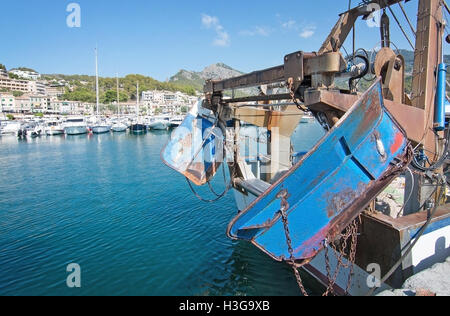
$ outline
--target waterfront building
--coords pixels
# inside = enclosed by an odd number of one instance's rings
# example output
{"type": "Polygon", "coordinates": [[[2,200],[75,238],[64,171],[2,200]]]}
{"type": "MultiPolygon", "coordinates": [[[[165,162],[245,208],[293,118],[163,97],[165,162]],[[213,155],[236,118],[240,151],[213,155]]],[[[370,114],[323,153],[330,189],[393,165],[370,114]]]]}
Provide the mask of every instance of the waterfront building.
{"type": "Polygon", "coordinates": [[[51,105],[51,99],[47,96],[35,95],[31,95],[30,98],[31,112],[38,113],[43,113],[47,112],[50,109],[51,105]]]}
{"type": "Polygon", "coordinates": [[[46,95],[47,95],[52,98],[59,98],[63,96],[65,92],[65,85],[57,84],[53,84],[46,86],[46,95]]]}
{"type": "Polygon", "coordinates": [[[17,113],[29,113],[32,111],[31,100],[29,95],[21,95],[23,96],[16,97],[15,100],[14,112],[17,113]]]}
{"type": "Polygon", "coordinates": [[[4,93],[0,94],[0,112],[14,112],[15,102],[15,97],[11,94],[2,94],[4,93]]]}
{"type": "Polygon", "coordinates": [[[12,79],[8,77],[0,77],[0,89],[6,89],[10,91],[18,91],[26,93],[29,92],[30,87],[29,86],[29,81],[26,80],[12,79]]]}
{"type": "Polygon", "coordinates": [[[28,81],[28,92],[32,94],[42,95],[46,95],[46,86],[43,82],[37,81],[28,81]]]}
{"type": "Polygon", "coordinates": [[[31,71],[15,69],[9,71],[12,73],[20,77],[21,78],[31,80],[37,80],[41,78],[41,76],[39,73],[31,71]]]}

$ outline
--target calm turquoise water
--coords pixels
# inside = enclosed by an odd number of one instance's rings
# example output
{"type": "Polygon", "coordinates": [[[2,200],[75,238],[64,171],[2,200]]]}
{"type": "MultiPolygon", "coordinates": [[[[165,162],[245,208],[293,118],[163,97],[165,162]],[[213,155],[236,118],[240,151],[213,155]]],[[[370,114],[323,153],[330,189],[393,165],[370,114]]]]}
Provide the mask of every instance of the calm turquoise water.
{"type": "MultiPolygon", "coordinates": [[[[298,295],[299,291],[291,271],[286,265],[275,262],[247,243],[230,241],[225,235],[226,226],[236,212],[232,193],[228,194],[220,203],[206,204],[198,201],[191,193],[184,179],[161,162],[159,152],[169,138],[169,133],[151,133],[139,136],[124,134],[89,136],[43,138],[21,142],[14,137],[0,137],[0,295],[244,295],[298,295]],[[81,267],[81,289],[69,289],[66,285],[66,265],[77,262],[81,267]]],[[[323,133],[316,124],[301,124],[295,135],[296,150],[301,150],[312,145],[323,133]]],[[[217,190],[224,188],[218,179],[217,190]]],[[[312,282],[306,281],[314,293],[312,282]]]]}

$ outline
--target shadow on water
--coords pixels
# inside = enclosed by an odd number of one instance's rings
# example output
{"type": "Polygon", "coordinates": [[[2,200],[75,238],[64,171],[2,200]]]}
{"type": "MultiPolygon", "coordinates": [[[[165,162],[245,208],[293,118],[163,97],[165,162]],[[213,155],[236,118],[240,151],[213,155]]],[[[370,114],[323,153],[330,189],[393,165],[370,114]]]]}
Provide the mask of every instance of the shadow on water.
{"type": "MultiPolygon", "coordinates": [[[[192,285],[189,289],[194,295],[207,296],[300,296],[302,295],[296,281],[293,271],[287,263],[280,262],[276,262],[247,242],[239,241],[235,241],[227,247],[231,252],[231,255],[217,258],[211,258],[211,262],[195,273],[189,276],[186,283],[192,285]]],[[[301,271],[301,275],[304,283],[311,295],[318,295],[323,292],[323,288],[309,275],[301,271]]]]}

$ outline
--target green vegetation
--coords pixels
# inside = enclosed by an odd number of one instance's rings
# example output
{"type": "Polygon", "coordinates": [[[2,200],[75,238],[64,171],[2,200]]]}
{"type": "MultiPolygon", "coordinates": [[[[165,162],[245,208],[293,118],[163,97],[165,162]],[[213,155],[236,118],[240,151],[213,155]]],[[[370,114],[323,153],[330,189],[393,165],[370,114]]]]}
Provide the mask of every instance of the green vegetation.
{"type": "Polygon", "coordinates": [[[7,70],[5,65],[1,64],[0,65],[0,69],[7,70]]]}
{"type": "Polygon", "coordinates": [[[35,113],[34,116],[37,117],[41,118],[45,116],[44,115],[43,113],[35,113]]]}
{"type": "Polygon", "coordinates": [[[13,91],[12,93],[14,97],[21,97],[24,93],[25,92],[19,91],[13,91]]]}
{"type": "MultiPolygon", "coordinates": [[[[195,95],[196,89],[191,85],[186,85],[169,82],[161,82],[150,77],[134,74],[120,79],[120,101],[125,102],[129,100],[136,100],[136,85],[139,81],[140,92],[150,90],[166,90],[174,92],[179,91],[191,95],[195,95]]],[[[91,102],[96,102],[95,81],[95,76],[79,75],[65,75],[57,74],[55,75],[43,75],[43,79],[51,82],[49,83],[56,83],[60,80],[64,80],[73,86],[73,91],[66,90],[63,99],[71,101],[91,102]]],[[[116,78],[99,78],[99,83],[100,99],[102,103],[108,103],[115,102],[117,98],[116,86],[117,84],[116,78]]]]}
{"type": "Polygon", "coordinates": [[[21,79],[19,76],[10,72],[8,74],[9,78],[14,79],[21,79]]]}
{"type": "Polygon", "coordinates": [[[19,68],[10,69],[13,70],[19,70],[24,71],[33,72],[37,73],[38,72],[33,69],[25,67],[17,67],[19,68]]]}
{"type": "Polygon", "coordinates": [[[7,114],[6,116],[8,120],[15,120],[15,119],[14,115],[10,114],[7,114]]]}
{"type": "Polygon", "coordinates": [[[88,102],[92,103],[96,102],[96,93],[90,89],[86,88],[80,88],[73,91],[69,91],[67,88],[66,91],[62,98],[65,100],[76,101],[84,102],[88,102]]]}
{"type": "Polygon", "coordinates": [[[181,109],[181,111],[183,114],[188,113],[189,109],[190,108],[186,106],[182,106],[181,109]]]}
{"type": "MultiPolygon", "coordinates": [[[[117,102],[117,91],[112,90],[108,90],[105,94],[104,93],[100,99],[101,103],[107,104],[110,103],[117,102]]],[[[128,94],[124,92],[119,92],[119,102],[124,102],[128,101],[128,94]]]]}
{"type": "Polygon", "coordinates": [[[205,83],[205,81],[200,75],[200,74],[193,72],[189,72],[185,70],[181,70],[181,71],[174,75],[170,80],[175,83],[179,85],[190,86],[195,90],[199,91],[203,91],[203,87],[205,83]]]}

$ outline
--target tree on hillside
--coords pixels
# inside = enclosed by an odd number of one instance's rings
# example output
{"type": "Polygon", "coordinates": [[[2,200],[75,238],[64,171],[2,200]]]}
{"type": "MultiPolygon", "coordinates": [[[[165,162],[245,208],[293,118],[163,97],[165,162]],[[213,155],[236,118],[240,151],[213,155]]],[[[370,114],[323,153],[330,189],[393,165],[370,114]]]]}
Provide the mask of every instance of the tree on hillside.
{"type": "MultiPolygon", "coordinates": [[[[109,90],[104,94],[103,94],[101,98],[101,102],[105,104],[116,102],[117,102],[117,91],[113,90],[109,90]]],[[[119,102],[124,102],[128,101],[128,94],[124,92],[120,91],[119,94],[119,102]]]]}
{"type": "Polygon", "coordinates": [[[10,72],[8,74],[9,78],[14,79],[21,79],[19,76],[10,72]]]}
{"type": "Polygon", "coordinates": [[[18,97],[23,96],[24,92],[18,91],[13,91],[12,93],[14,97],[18,97]]]}
{"type": "Polygon", "coordinates": [[[78,88],[73,91],[69,91],[68,88],[63,96],[63,100],[73,101],[88,102],[92,103],[96,102],[96,93],[93,91],[89,89],[85,88],[78,88]]]}
{"type": "Polygon", "coordinates": [[[33,72],[37,73],[38,72],[33,69],[25,67],[17,67],[19,68],[15,68],[11,70],[19,70],[24,71],[33,72]]]}

